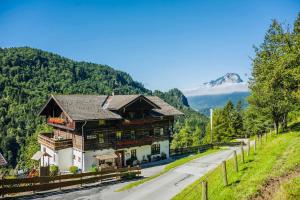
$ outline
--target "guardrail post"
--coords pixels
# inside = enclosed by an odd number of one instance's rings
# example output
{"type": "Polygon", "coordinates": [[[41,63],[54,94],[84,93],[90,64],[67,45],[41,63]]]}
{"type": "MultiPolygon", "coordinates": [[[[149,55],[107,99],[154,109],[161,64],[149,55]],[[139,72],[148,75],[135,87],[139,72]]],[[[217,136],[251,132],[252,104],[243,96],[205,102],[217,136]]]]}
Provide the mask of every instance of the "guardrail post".
{"type": "Polygon", "coordinates": [[[248,138],[247,145],[247,156],[251,155],[250,154],[250,140],[248,138]]]}
{"type": "Polygon", "coordinates": [[[244,158],[244,154],[243,145],[241,145],[241,157],[243,164],[245,162],[244,158]]]}
{"type": "Polygon", "coordinates": [[[236,172],[238,172],[238,163],[236,150],[233,151],[234,160],[234,164],[236,172]]]}
{"type": "Polygon", "coordinates": [[[208,194],[207,181],[202,181],[202,200],[208,200],[208,194]]]}
{"type": "Polygon", "coordinates": [[[228,184],[227,176],[226,161],[222,161],[222,167],[223,175],[224,185],[227,186],[228,184]]]}

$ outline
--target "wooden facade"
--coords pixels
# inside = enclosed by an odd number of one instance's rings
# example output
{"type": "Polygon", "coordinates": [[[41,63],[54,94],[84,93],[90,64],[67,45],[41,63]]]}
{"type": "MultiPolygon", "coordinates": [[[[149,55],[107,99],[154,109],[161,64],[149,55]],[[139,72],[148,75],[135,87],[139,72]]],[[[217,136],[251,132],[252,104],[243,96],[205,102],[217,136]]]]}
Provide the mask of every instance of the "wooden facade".
{"type": "Polygon", "coordinates": [[[71,130],[67,125],[54,125],[50,123],[47,124],[53,126],[53,133],[41,133],[39,136],[39,142],[54,150],[65,148],[70,146],[70,140],[73,147],[79,150],[87,151],[90,150],[98,150],[110,148],[118,149],[152,144],[154,142],[164,140],[168,140],[172,131],[174,117],[168,117],[164,118],[148,118],[144,120],[122,120],[112,121],[94,120],[83,122],[74,122],[74,130],[71,130]],[[82,134],[84,138],[82,141],[82,134]]]}

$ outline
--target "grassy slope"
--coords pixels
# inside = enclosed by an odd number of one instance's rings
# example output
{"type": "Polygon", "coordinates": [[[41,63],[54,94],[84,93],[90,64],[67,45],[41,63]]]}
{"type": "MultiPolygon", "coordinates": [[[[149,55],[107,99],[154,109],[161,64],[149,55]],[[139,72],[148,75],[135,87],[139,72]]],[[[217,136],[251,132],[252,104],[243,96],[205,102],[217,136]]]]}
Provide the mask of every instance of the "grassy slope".
{"type": "Polygon", "coordinates": [[[226,200],[235,199],[246,199],[257,192],[259,188],[266,180],[272,176],[278,176],[294,168],[295,166],[300,165],[300,135],[299,129],[296,131],[272,137],[266,144],[265,142],[261,148],[258,144],[257,154],[253,156],[253,152],[248,158],[246,155],[246,164],[239,163],[239,173],[234,172],[233,164],[232,160],[228,161],[228,166],[227,164],[229,186],[225,187],[223,185],[223,180],[221,176],[221,168],[219,167],[204,177],[200,179],[186,188],[172,199],[199,199],[201,196],[201,186],[200,182],[205,179],[208,181],[208,197],[215,200],[222,199],[226,200]]]}
{"type": "Polygon", "coordinates": [[[285,183],[283,184],[280,189],[276,194],[275,200],[291,200],[300,199],[300,177],[296,177],[285,183]]]}
{"type": "Polygon", "coordinates": [[[118,192],[127,190],[142,184],[155,178],[167,172],[172,169],[173,169],[177,167],[193,160],[204,156],[214,152],[219,151],[216,149],[211,149],[213,150],[209,150],[203,153],[199,153],[195,155],[186,157],[185,158],[179,159],[165,166],[164,170],[159,173],[149,177],[145,178],[141,180],[130,183],[121,188],[117,190],[118,192]]]}

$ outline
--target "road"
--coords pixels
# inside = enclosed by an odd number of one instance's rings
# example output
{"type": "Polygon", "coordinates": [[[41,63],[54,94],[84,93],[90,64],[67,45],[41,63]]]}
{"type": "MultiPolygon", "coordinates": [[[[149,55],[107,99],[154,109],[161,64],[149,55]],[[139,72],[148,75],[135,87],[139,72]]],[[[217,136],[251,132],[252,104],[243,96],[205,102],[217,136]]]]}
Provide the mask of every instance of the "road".
{"type": "MultiPolygon", "coordinates": [[[[220,164],[225,159],[231,158],[234,148],[238,151],[239,147],[231,147],[228,149],[222,150],[205,156],[194,160],[178,167],[154,179],[129,190],[121,192],[116,192],[114,191],[129,183],[122,183],[90,187],[68,191],[39,194],[22,198],[21,199],[56,200],[127,200],[151,200],[155,199],[164,200],[170,199],[189,185],[220,164]]],[[[156,170],[161,170],[162,166],[158,166],[156,170]]],[[[155,168],[147,168],[155,172],[155,168]]]]}

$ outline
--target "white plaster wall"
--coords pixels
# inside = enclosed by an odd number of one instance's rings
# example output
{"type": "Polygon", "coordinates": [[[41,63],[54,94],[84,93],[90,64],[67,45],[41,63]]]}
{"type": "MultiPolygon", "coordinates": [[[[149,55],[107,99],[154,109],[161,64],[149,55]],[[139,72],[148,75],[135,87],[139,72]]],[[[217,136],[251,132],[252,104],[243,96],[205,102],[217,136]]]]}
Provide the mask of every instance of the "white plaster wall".
{"type": "Polygon", "coordinates": [[[81,163],[83,161],[82,156],[82,152],[78,150],[73,148],[73,153],[72,158],[73,164],[71,165],[79,167],[77,168],[79,169],[83,168],[82,167],[81,163]],[[78,158],[79,156],[81,160],[80,160],[81,162],[78,162],[78,158]],[[75,159],[73,159],[73,155],[75,155],[75,159]]]}
{"type": "Polygon", "coordinates": [[[58,162],[58,166],[61,171],[68,171],[70,167],[71,166],[73,165],[73,161],[72,157],[73,153],[73,149],[71,148],[67,148],[65,149],[59,150],[57,151],[57,155],[56,159],[58,162]]]}
{"type": "MultiPolygon", "coordinates": [[[[48,158],[46,157],[44,162],[46,166],[47,165],[54,165],[58,166],[61,171],[65,171],[69,169],[69,167],[73,165],[72,156],[72,148],[63,149],[61,150],[55,151],[43,145],[41,145],[41,151],[44,151],[44,147],[45,148],[47,153],[51,156],[49,159],[49,164],[48,162],[48,158]],[[55,156],[55,160],[54,162],[54,158],[55,156]]],[[[43,164],[43,160],[41,158],[41,164],[43,164]]]]}
{"type": "Polygon", "coordinates": [[[151,155],[151,146],[149,145],[143,145],[145,146],[134,147],[121,149],[119,150],[124,150],[125,160],[125,161],[130,158],[131,158],[131,150],[136,149],[136,153],[137,159],[138,160],[141,162],[142,161],[144,156],[145,156],[146,161],[147,159],[147,155],[151,155]]]}
{"type": "Polygon", "coordinates": [[[169,140],[166,140],[162,141],[152,143],[154,144],[158,144],[159,142],[160,146],[160,155],[163,151],[166,155],[168,159],[169,155],[169,140]]]}
{"type": "Polygon", "coordinates": [[[113,149],[104,149],[102,150],[90,151],[86,151],[84,154],[84,170],[82,171],[89,171],[92,167],[94,165],[98,165],[98,160],[96,158],[97,155],[110,154],[114,153],[116,151],[113,149]]]}

